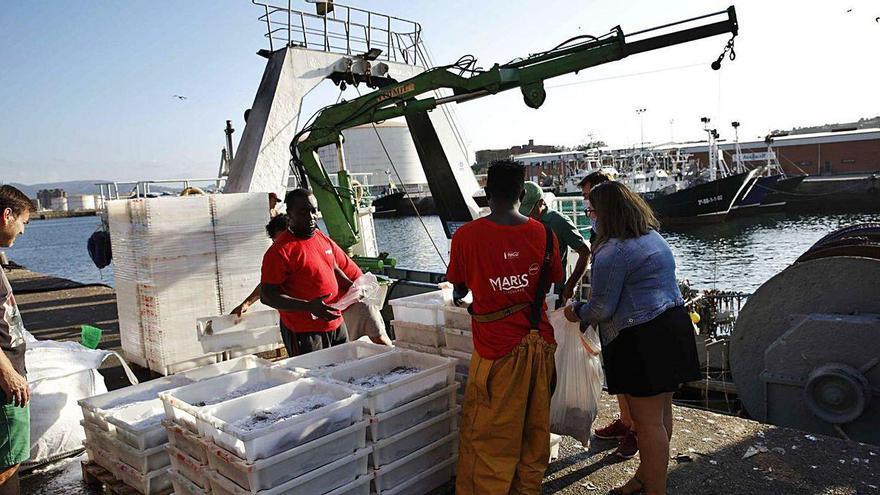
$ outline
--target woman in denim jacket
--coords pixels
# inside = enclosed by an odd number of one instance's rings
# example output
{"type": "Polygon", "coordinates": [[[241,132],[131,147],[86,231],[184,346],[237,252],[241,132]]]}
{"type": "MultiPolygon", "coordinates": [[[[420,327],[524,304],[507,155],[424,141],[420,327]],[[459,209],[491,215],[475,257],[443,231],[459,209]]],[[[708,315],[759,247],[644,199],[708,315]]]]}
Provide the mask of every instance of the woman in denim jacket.
{"type": "Polygon", "coordinates": [[[670,441],[672,433],[671,400],[681,383],[699,379],[700,375],[693,327],[675,278],[675,260],[667,243],[656,230],[659,224],[645,201],[620,183],[608,182],[593,187],[589,196],[591,215],[598,238],[593,250],[592,293],[589,302],[570,305],[565,313],[570,321],[584,321],[598,327],[603,347],[602,351],[609,394],[624,394],[629,407],[638,441],[641,463],[632,480],[611,492],[618,494],[640,493],[665,494],[670,441]]]}

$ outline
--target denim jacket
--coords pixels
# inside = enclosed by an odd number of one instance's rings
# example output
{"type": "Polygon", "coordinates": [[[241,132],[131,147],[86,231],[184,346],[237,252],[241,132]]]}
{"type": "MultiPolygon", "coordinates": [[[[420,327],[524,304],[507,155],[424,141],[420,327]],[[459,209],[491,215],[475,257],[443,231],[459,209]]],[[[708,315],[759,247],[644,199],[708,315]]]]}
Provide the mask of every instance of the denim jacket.
{"type": "Polygon", "coordinates": [[[575,309],[581,320],[598,326],[603,346],[607,345],[624,329],[650,321],[670,308],[685,304],[675,277],[675,261],[669,246],[660,234],[653,230],[640,237],[629,239],[611,238],[593,253],[592,278],[592,295],[588,302],[577,305],[575,309]]]}

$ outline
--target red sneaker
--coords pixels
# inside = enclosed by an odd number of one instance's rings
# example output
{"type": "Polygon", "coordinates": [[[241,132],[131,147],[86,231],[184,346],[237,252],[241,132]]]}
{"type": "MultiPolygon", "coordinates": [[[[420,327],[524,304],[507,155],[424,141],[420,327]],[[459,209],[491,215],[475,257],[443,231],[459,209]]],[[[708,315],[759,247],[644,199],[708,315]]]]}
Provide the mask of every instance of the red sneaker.
{"type": "Polygon", "coordinates": [[[624,459],[629,459],[635,456],[639,449],[638,446],[637,437],[635,433],[631,431],[631,432],[621,439],[615,452],[615,455],[624,459]]]}
{"type": "Polygon", "coordinates": [[[616,439],[623,439],[630,433],[631,429],[627,426],[618,418],[604,427],[595,429],[594,433],[597,438],[605,440],[616,439]]]}

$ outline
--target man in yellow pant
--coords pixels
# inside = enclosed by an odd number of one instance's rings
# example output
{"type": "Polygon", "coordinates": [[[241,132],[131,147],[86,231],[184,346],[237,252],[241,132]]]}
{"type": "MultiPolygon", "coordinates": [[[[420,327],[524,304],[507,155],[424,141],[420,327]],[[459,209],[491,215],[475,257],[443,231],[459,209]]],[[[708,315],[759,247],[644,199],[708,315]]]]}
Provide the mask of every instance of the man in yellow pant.
{"type": "Polygon", "coordinates": [[[486,188],[491,214],[460,227],[453,237],[447,279],[455,286],[454,299],[459,302],[470,290],[473,294],[473,303],[470,308],[475,351],[472,357],[461,426],[456,495],[540,494],[542,478],[549,462],[549,410],[555,373],[553,332],[546,315],[545,294],[552,282],[561,280],[563,274],[555,235],[542,224],[519,213],[517,207],[522,196],[524,178],[522,166],[509,162],[498,162],[489,168],[486,188]]]}

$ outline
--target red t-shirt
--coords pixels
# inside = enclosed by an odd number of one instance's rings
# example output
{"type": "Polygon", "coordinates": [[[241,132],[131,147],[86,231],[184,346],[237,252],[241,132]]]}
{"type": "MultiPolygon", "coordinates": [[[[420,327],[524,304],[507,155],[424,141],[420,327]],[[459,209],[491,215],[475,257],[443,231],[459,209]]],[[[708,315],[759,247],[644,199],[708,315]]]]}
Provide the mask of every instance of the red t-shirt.
{"type": "MultiPolygon", "coordinates": [[[[290,297],[302,300],[311,300],[322,295],[331,294],[324,300],[328,304],[335,302],[341,295],[334,268],[338,265],[351,280],[358,278],[362,273],[355,263],[351,260],[339,246],[318,229],[310,239],[299,239],[286,230],[277,236],[271,247],[265,253],[262,264],[261,283],[281,286],[282,292],[290,297]]],[[[323,320],[303,311],[280,311],[281,321],[286,328],[295,332],[325,332],[337,329],[343,321],[341,317],[330,321],[323,320]]]]}
{"type": "MultiPolygon", "coordinates": [[[[473,294],[473,311],[477,314],[492,313],[519,303],[531,303],[535,297],[546,245],[545,227],[539,222],[531,219],[526,223],[515,226],[506,226],[481,218],[461,226],[453,236],[447,278],[450,283],[465,283],[473,294]]],[[[495,322],[482,323],[472,320],[473,339],[476,352],[483,358],[495,360],[509,354],[530,330],[530,307],[495,322]]],[[[558,282],[563,274],[555,236],[553,242],[549,282],[558,282]]],[[[545,304],[539,329],[546,342],[555,343],[553,332],[547,317],[545,304]]]]}

